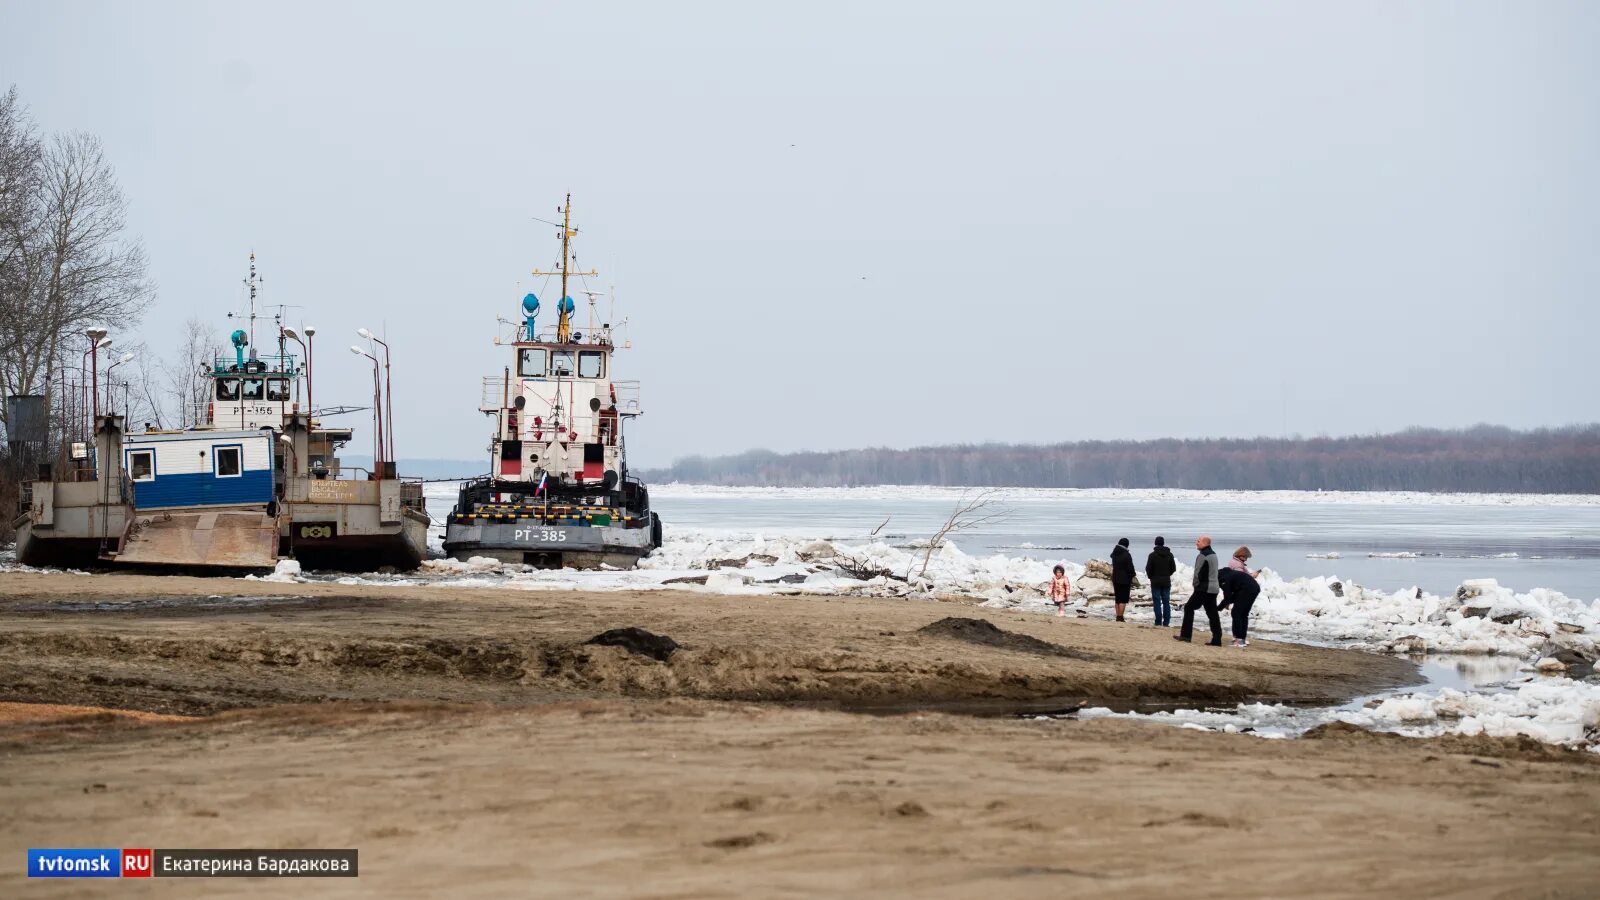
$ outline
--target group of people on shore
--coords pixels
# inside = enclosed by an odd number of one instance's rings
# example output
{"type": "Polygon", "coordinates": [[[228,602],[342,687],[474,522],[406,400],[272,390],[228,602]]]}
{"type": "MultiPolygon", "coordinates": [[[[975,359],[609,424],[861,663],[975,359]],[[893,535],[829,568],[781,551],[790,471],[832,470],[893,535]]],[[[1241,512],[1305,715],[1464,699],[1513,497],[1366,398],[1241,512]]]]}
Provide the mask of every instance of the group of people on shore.
{"type": "MultiPolygon", "coordinates": [[[[1211,632],[1210,646],[1221,646],[1220,610],[1231,610],[1233,647],[1248,647],[1248,619],[1253,605],[1261,590],[1258,580],[1260,569],[1252,571],[1248,564],[1252,554],[1247,546],[1238,547],[1226,567],[1220,564],[1209,536],[1202,535],[1194,541],[1197,550],[1190,599],[1183,605],[1180,629],[1173,639],[1186,642],[1192,641],[1195,612],[1204,609],[1211,632]]],[[[1156,627],[1171,626],[1171,580],[1177,569],[1176,559],[1162,536],[1158,536],[1143,568],[1150,587],[1156,627]]],[[[1128,538],[1122,538],[1111,552],[1111,582],[1113,587],[1116,621],[1123,622],[1136,578],[1136,571],[1128,538]]],[[[1055,565],[1048,595],[1062,617],[1071,598],[1071,584],[1062,565],[1055,565]]]]}

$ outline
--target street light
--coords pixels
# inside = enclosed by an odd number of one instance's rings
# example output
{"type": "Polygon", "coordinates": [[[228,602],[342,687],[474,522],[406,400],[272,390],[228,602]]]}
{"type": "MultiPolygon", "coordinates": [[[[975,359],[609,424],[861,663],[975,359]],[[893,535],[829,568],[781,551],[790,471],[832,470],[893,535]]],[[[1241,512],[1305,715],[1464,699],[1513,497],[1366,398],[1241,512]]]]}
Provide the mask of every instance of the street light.
{"type": "Polygon", "coordinates": [[[112,379],[112,373],[116,367],[133,359],[135,354],[131,352],[123,354],[120,358],[109,366],[107,370],[108,388],[106,401],[109,413],[113,405],[114,391],[114,385],[112,379]]]}
{"type": "Polygon", "coordinates": [[[384,432],[383,409],[378,368],[380,363],[375,356],[356,345],[351,345],[350,349],[352,353],[367,358],[373,362],[375,435],[374,466],[379,479],[383,478],[383,469],[382,464],[384,443],[383,438],[384,432]]]}
{"type": "Polygon", "coordinates": [[[394,460],[392,400],[392,382],[390,374],[390,348],[386,342],[379,338],[366,328],[358,328],[358,335],[382,346],[384,351],[384,390],[386,409],[386,417],[388,428],[387,435],[388,439],[387,458],[394,460]]]}
{"type": "Polygon", "coordinates": [[[312,339],[317,330],[314,326],[303,326],[306,340],[307,366],[307,399],[308,427],[310,422],[310,416],[314,414],[313,389],[314,370],[313,361],[313,344],[312,339]]]}
{"type": "MultiPolygon", "coordinates": [[[[85,334],[90,338],[91,345],[87,354],[90,358],[92,378],[91,389],[91,399],[94,419],[98,419],[98,375],[97,352],[99,348],[111,346],[112,341],[107,335],[107,329],[100,327],[93,327],[86,330],[85,334]]],[[[91,425],[91,434],[94,426],[93,419],[91,425]]]]}
{"type": "MultiPolygon", "coordinates": [[[[312,406],[311,367],[310,351],[305,341],[301,340],[299,334],[294,328],[285,326],[280,329],[286,337],[300,345],[306,356],[306,372],[305,376],[306,386],[308,424],[312,406]]],[[[308,328],[308,338],[310,332],[308,328]]]]}

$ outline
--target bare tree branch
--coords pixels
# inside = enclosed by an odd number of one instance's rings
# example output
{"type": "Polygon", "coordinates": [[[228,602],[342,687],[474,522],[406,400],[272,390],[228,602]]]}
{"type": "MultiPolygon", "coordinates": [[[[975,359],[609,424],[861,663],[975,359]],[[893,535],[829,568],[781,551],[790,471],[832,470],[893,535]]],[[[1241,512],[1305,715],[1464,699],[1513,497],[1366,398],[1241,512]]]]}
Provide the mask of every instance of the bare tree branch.
{"type": "MultiPolygon", "coordinates": [[[[86,340],[81,333],[88,325],[104,323],[126,336],[153,299],[143,247],[125,235],[127,206],[99,139],[86,133],[56,135],[42,142],[13,88],[0,98],[0,395],[43,393],[51,410],[72,417],[80,403],[59,398],[66,369],[77,369],[86,340]]],[[[51,430],[65,435],[74,425],[63,419],[51,430]]]]}
{"type": "Polygon", "coordinates": [[[964,492],[950,516],[930,539],[917,576],[919,578],[925,577],[933,553],[942,547],[951,535],[1004,519],[1012,513],[1010,509],[997,507],[998,493],[992,489],[975,492],[964,492]]]}

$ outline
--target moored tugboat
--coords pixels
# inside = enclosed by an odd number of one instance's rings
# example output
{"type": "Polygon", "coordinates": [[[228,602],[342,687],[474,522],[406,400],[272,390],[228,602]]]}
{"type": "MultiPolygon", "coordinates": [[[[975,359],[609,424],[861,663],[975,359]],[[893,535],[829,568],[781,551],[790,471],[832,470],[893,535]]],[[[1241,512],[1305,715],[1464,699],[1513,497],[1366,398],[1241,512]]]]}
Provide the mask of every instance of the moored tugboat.
{"type": "Polygon", "coordinates": [[[342,466],[336,453],[353,437],[349,428],[325,427],[311,410],[312,384],[308,363],[286,349],[292,341],[309,353],[313,328],[301,333],[275,320],[277,355],[259,355],[254,344],[256,263],[251,255],[249,330],[235,330],[230,337],[234,353],[217,356],[204,370],[209,398],[202,421],[189,429],[124,433],[122,415],[93,413],[94,440],[74,446],[74,465],[65,471],[44,466],[39,479],[25,483],[16,521],[19,560],[25,564],[101,568],[149,568],[206,571],[270,570],[282,559],[296,558],[305,568],[369,571],[387,566],[400,570],[417,568],[426,552],[427,517],[420,482],[397,479],[393,462],[378,451],[373,472],[342,466]]]}
{"type": "Polygon", "coordinates": [[[571,241],[577,232],[572,229],[568,194],[561,232],[561,262],[558,270],[533,272],[540,276],[560,276],[561,291],[554,326],[540,332],[536,320],[542,304],[532,292],[522,299],[522,316],[509,340],[497,339],[496,344],[507,349],[507,363],[501,374],[485,377],[479,410],[496,417],[489,475],[464,483],[447,523],[444,551],[459,560],[479,556],[544,568],[628,568],[661,544],[661,522],[650,506],[647,486],[627,473],[624,422],[641,413],[637,381],[616,381],[612,369],[616,347],[611,324],[593,322],[594,292],[589,292],[592,318],[587,331],[573,330],[575,305],[568,293],[569,277],[598,275],[575,270],[571,241]]]}

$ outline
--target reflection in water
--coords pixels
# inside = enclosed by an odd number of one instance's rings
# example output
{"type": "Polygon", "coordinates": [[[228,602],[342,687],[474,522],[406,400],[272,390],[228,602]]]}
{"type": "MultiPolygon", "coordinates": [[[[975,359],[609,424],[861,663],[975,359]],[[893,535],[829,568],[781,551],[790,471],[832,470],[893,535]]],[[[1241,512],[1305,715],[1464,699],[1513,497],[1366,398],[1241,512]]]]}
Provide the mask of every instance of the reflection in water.
{"type": "Polygon", "coordinates": [[[1420,672],[1433,688],[1451,688],[1464,691],[1498,685],[1518,675],[1525,662],[1517,657],[1473,655],[1441,654],[1428,656],[1412,656],[1407,658],[1419,665],[1420,672]]]}

